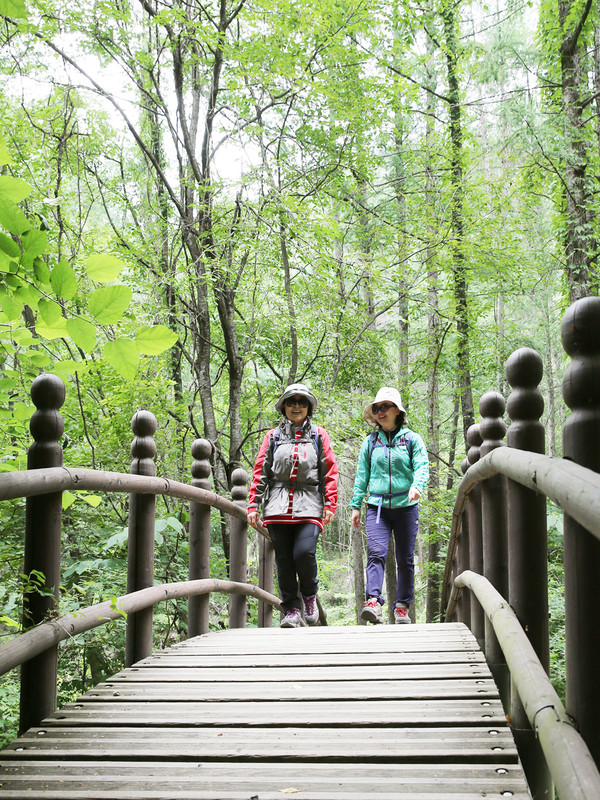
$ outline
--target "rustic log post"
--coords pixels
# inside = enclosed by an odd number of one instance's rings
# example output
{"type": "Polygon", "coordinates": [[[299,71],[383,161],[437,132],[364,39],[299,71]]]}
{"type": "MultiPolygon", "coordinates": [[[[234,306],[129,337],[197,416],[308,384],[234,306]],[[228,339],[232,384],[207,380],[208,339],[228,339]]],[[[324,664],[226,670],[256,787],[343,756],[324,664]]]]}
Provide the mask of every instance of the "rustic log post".
{"type": "MultiPolygon", "coordinates": [[[[507,484],[508,514],[508,600],[546,672],[549,673],[547,536],[546,497],[508,479],[507,484]]],[[[507,445],[511,447],[543,454],[545,450],[545,432],[540,420],[544,407],[543,397],[537,388],[543,376],[543,362],[538,353],[530,348],[521,348],[513,353],[506,362],[506,377],[513,390],[508,398],[507,409],[511,422],[507,432],[507,445]]],[[[536,734],[531,727],[518,694],[513,686],[511,693],[510,717],[513,733],[534,800],[553,796],[552,780],[536,734]]]]}
{"type": "MultiPolygon", "coordinates": [[[[507,515],[507,501],[506,478],[500,474],[483,481],[481,488],[481,498],[483,541],[483,574],[505,599],[508,594],[507,515]]],[[[480,432],[482,439],[480,454],[482,458],[496,448],[506,446],[503,440],[506,430],[506,426],[502,418],[505,410],[505,400],[499,392],[489,391],[482,396],[479,402],[479,410],[481,415],[480,432]]],[[[486,658],[497,684],[504,707],[508,709],[510,701],[510,687],[508,670],[505,659],[490,621],[486,615],[485,624],[485,648],[486,658]]]]}
{"type": "MultiPolygon", "coordinates": [[[[192,501],[190,505],[189,544],[189,581],[210,578],[210,553],[211,509],[209,505],[192,501]]],[[[210,458],[212,446],[207,439],[196,439],[192,445],[191,485],[209,491],[211,487],[210,477],[211,473],[210,458]]],[[[188,638],[209,632],[209,606],[210,594],[193,596],[188,599],[188,638]]]]}
{"type": "MultiPolygon", "coordinates": [[[[232,517],[231,522],[230,555],[230,580],[245,583],[247,579],[247,522],[232,517]]],[[[232,501],[246,510],[247,506],[248,482],[248,473],[242,468],[238,468],[233,471],[231,478],[232,482],[231,495],[232,501]]],[[[230,595],[229,602],[229,628],[245,628],[247,612],[247,601],[245,596],[239,595],[230,595]]]]}
{"type": "MultiPolygon", "coordinates": [[[[269,593],[273,594],[274,584],[274,549],[272,543],[262,535],[259,535],[259,568],[258,572],[259,586],[269,593]]],[[[258,627],[272,627],[273,617],[273,609],[272,605],[263,601],[259,600],[258,609],[258,627]]]]}
{"type": "MultiPolygon", "coordinates": [[[[456,558],[456,564],[454,576],[463,572],[463,571],[471,569],[469,548],[470,548],[469,538],[468,515],[466,509],[462,515],[461,529],[457,545],[456,558]]],[[[469,591],[462,591],[459,597],[457,609],[457,620],[469,626],[471,622],[471,600],[469,591]]],[[[461,465],[461,470],[464,475],[469,467],[468,460],[465,458],[461,465]]]]}
{"type": "MultiPolygon", "coordinates": [[[[62,509],[62,491],[26,499],[24,573],[36,587],[26,591],[23,600],[23,624],[26,629],[42,622],[55,612],[59,599],[62,509]]],[[[36,408],[30,422],[30,431],[34,441],[28,450],[27,469],[34,469],[63,466],[63,450],[59,442],[64,430],[64,423],[59,411],[65,400],[65,386],[61,379],[51,374],[42,374],[32,382],[31,397],[36,408]]],[[[43,718],[56,710],[58,647],[53,647],[24,663],[21,670],[19,733],[41,723],[43,718]]]]}
{"type": "MultiPolygon", "coordinates": [[[[566,705],[568,713],[573,717],[598,767],[600,768],[600,605],[598,601],[598,584],[600,577],[600,541],[565,514],[564,525],[565,612],[566,646],[566,705]]],[[[576,301],[567,311],[562,319],[561,334],[564,349],[571,358],[571,362],[564,376],[562,387],[565,402],[572,412],[563,427],[563,456],[593,471],[600,472],[600,297],[587,297],[576,301]]]]}
{"type": "MultiPolygon", "coordinates": [[[[469,531],[469,557],[470,569],[478,574],[483,575],[483,551],[481,505],[481,488],[477,485],[470,494],[467,507],[467,515],[469,531]]],[[[485,650],[485,615],[482,607],[475,598],[471,598],[471,630],[482,650],[485,650]]],[[[470,426],[467,432],[467,443],[469,447],[467,455],[468,466],[475,464],[480,458],[480,447],[482,442],[479,424],[477,423],[470,426]]]]}
{"type": "MultiPolygon", "coordinates": [[[[154,581],[155,496],[156,495],[139,495],[131,493],[129,498],[128,556],[127,571],[127,593],[153,586],[154,581]]],[[[131,446],[132,459],[130,473],[139,475],[154,476],[156,448],[153,435],[157,427],[157,420],[150,411],[141,410],[133,416],[131,426],[135,436],[131,446]]],[[[152,653],[152,637],[153,609],[149,608],[135,613],[128,616],[126,628],[126,648],[125,665],[129,666],[152,653]]]]}

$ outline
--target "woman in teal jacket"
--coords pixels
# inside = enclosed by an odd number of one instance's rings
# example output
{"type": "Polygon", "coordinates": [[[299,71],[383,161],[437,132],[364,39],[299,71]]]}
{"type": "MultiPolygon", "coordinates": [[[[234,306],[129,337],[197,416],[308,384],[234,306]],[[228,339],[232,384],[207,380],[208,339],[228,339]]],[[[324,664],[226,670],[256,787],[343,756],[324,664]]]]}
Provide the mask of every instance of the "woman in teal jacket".
{"type": "Polygon", "coordinates": [[[376,430],[363,440],[360,450],[352,500],[352,526],[360,528],[360,509],[364,498],[367,502],[366,522],[367,540],[366,600],[361,613],[362,620],[378,623],[382,621],[382,607],[384,600],[382,593],[386,559],[391,535],[394,534],[397,569],[397,585],[394,614],[396,624],[410,623],[408,609],[414,598],[414,553],[418,524],[418,502],[429,477],[428,455],[422,438],[406,426],[406,414],[398,390],[385,386],[378,391],[374,401],[366,406],[363,416],[376,430]]]}

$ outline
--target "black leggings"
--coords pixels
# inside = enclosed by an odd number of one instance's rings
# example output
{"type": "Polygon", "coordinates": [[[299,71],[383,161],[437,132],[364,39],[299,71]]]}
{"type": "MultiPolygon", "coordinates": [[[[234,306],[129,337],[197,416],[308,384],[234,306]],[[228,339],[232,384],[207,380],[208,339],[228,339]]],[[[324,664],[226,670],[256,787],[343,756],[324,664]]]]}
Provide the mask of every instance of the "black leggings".
{"type": "Polygon", "coordinates": [[[316,549],[320,528],[314,523],[305,522],[290,524],[268,524],[268,530],[273,544],[280,592],[284,611],[286,612],[293,608],[302,608],[298,595],[298,584],[303,595],[308,596],[315,594],[318,588],[316,549]]]}

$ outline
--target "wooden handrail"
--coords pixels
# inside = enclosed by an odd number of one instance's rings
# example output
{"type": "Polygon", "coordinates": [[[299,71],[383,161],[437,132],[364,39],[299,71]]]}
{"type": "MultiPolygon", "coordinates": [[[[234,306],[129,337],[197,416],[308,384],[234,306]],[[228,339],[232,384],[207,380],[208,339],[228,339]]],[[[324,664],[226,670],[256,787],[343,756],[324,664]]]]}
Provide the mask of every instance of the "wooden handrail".
{"type": "Polygon", "coordinates": [[[532,490],[545,495],[597,538],[600,539],[600,474],[570,461],[512,448],[503,447],[494,450],[469,467],[459,486],[454,506],[442,591],[441,609],[445,609],[448,601],[448,588],[464,509],[470,492],[483,481],[495,475],[501,474],[532,490]]]}
{"type": "Polygon", "coordinates": [[[454,579],[453,597],[463,587],[467,587],[474,593],[492,624],[510,670],[511,678],[517,690],[531,726],[539,739],[559,797],[571,800],[589,800],[600,797],[600,774],[585,742],[575,728],[511,607],[486,578],[467,569],[454,579]]]}
{"type": "Polygon", "coordinates": [[[275,596],[252,584],[214,579],[199,580],[157,585],[122,596],[113,601],[108,601],[84,608],[72,614],[64,615],[44,623],[16,637],[0,647],[0,676],[68,638],[124,617],[130,614],[153,606],[159,602],[206,594],[213,592],[251,596],[268,603],[281,611],[281,601],[275,596]]]}
{"type": "MultiPolygon", "coordinates": [[[[230,500],[208,490],[165,478],[107,471],[64,467],[55,467],[40,469],[18,471],[0,474],[0,500],[38,496],[49,493],[68,490],[79,490],[162,495],[197,502],[214,507],[243,521],[247,522],[247,514],[246,510],[230,500]]],[[[263,526],[253,526],[264,538],[271,540],[268,532],[263,526]]]]}

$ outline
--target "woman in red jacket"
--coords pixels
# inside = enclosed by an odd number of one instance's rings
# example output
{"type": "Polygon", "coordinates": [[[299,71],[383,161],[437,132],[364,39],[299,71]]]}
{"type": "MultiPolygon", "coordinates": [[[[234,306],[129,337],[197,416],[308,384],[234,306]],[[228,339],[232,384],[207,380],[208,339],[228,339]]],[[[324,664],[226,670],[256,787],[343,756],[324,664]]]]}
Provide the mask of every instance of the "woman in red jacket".
{"type": "Polygon", "coordinates": [[[318,573],[316,550],[319,532],[332,521],[337,505],[338,469],[327,432],[323,428],[312,423],[311,418],[317,407],[317,397],[303,384],[290,384],[275,403],[276,412],[282,415],[281,423],[266,434],[259,450],[254,467],[248,505],[248,522],[256,527],[262,506],[262,523],[267,527],[273,544],[279,585],[285,614],[280,627],[299,627],[301,619],[301,602],[297,592],[299,587],[304,604],[306,622],[311,626],[317,623],[319,614],[316,598],[318,587],[318,573]]]}

